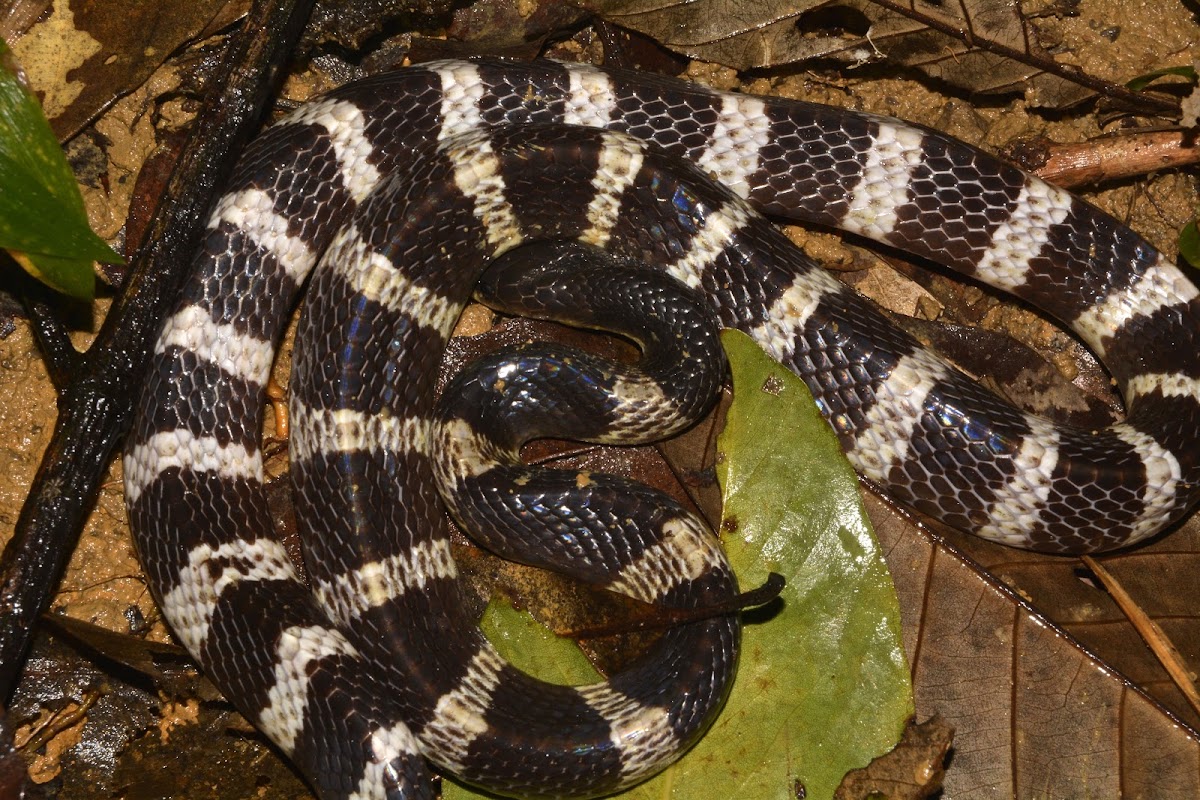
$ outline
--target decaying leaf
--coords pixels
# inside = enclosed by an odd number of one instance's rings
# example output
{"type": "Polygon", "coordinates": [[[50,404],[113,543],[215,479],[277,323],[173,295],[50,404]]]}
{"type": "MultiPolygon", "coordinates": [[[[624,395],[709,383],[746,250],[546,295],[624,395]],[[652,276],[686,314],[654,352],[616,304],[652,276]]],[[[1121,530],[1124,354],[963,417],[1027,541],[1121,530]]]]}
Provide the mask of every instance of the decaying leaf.
{"type": "MultiPolygon", "coordinates": [[[[743,70],[779,66],[817,58],[831,59],[855,65],[883,59],[918,70],[949,84],[980,93],[1023,92],[1031,105],[1059,108],[1072,105],[1096,93],[1096,82],[1083,83],[1073,70],[1061,68],[1038,40],[1036,31],[1024,18],[1018,1],[957,0],[946,3],[882,0],[775,0],[752,3],[730,3],[726,0],[678,0],[662,3],[651,0],[585,0],[586,6],[613,23],[640,32],[685,55],[743,70]]],[[[1110,86],[1112,92],[1121,93],[1122,87],[1110,86]]]]}
{"type": "Polygon", "coordinates": [[[315,4],[310,22],[306,31],[306,38],[318,41],[332,41],[348,49],[360,48],[366,39],[378,35],[380,29],[395,23],[397,19],[414,21],[435,19],[457,5],[449,0],[323,0],[315,4]]]}
{"type": "MultiPolygon", "coordinates": [[[[1185,128],[1193,132],[1200,122],[1200,89],[1193,77],[1191,88],[1181,104],[1182,115],[1179,123],[1185,128]]],[[[1191,73],[1194,77],[1196,72],[1196,62],[1191,67],[1191,73]]]]}
{"type": "Polygon", "coordinates": [[[288,765],[272,756],[266,742],[255,735],[231,735],[227,732],[239,719],[225,703],[206,700],[216,694],[187,661],[178,657],[181,648],[143,641],[137,637],[100,630],[83,622],[55,619],[59,633],[36,636],[24,678],[9,706],[9,718],[36,784],[43,784],[48,798],[174,797],[294,799],[305,790],[288,765]],[[178,754],[184,747],[205,756],[179,763],[178,754]]]}
{"type": "MultiPolygon", "coordinates": [[[[945,778],[945,797],[1150,797],[1179,798],[1200,796],[1200,738],[1144,693],[1008,587],[996,581],[977,562],[911,522],[872,495],[866,503],[885,551],[905,614],[904,635],[913,670],[917,717],[939,714],[955,727],[955,748],[945,778]]],[[[1072,583],[1061,579],[1054,582],[1060,592],[1079,593],[1072,583]]],[[[1072,560],[1059,558],[1068,574],[1072,560]]],[[[1011,549],[995,548],[1010,555],[1021,555],[1011,549]]],[[[998,558],[993,571],[1004,568],[998,558]]]]}
{"type": "Polygon", "coordinates": [[[24,33],[46,10],[50,5],[50,0],[12,0],[5,4],[0,4],[0,39],[10,43],[24,33]]]}
{"type": "Polygon", "coordinates": [[[117,4],[65,1],[56,3],[49,17],[31,28],[15,48],[41,79],[36,83],[56,135],[64,140],[79,132],[86,124],[118,98],[142,84],[160,64],[184,44],[202,34],[210,25],[216,28],[230,23],[246,9],[226,0],[201,0],[185,3],[165,3],[147,0],[117,4]]]}
{"type": "MultiPolygon", "coordinates": [[[[1000,582],[1059,626],[1072,640],[1092,653],[1110,669],[1142,689],[1191,731],[1190,737],[1200,728],[1200,717],[1190,706],[1099,580],[1089,573],[1077,560],[1015,551],[945,529],[938,533],[970,561],[984,578],[1000,582]]],[[[1104,567],[1116,576],[1145,614],[1162,627],[1193,670],[1200,661],[1200,586],[1191,577],[1200,567],[1200,519],[1192,518],[1166,536],[1129,552],[1103,556],[1104,567]]]]}
{"type": "Polygon", "coordinates": [[[868,766],[847,774],[835,795],[835,800],[869,800],[882,797],[888,800],[922,800],[936,795],[942,788],[945,762],[953,740],[954,729],[937,715],[921,724],[911,723],[906,727],[901,742],[891,751],[875,759],[868,766]]]}

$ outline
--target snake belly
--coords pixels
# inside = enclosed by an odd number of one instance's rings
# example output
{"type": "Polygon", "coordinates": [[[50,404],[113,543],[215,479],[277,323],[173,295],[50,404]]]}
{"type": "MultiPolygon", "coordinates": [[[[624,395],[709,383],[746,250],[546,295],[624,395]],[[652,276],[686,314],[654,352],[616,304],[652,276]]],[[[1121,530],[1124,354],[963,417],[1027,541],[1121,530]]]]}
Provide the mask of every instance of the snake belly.
{"type": "MultiPolygon", "coordinates": [[[[721,93],[673,80],[571,64],[441,61],[367,79],[311,102],[265,132],[249,149],[210,219],[207,243],[158,344],[124,461],[127,501],[137,549],[156,599],[178,637],[228,697],[291,758],[323,797],[431,798],[426,761],[503,792],[534,796],[595,795],[635,781],[673,759],[713,718],[732,668],[736,629],[712,623],[708,651],[660,649],[648,664],[593,688],[551,690],[503,664],[462,611],[442,506],[433,486],[428,452],[434,376],[444,343],[483,263],[521,243],[572,238],[653,264],[707,296],[720,323],[746,331],[806,381],[855,467],[899,501],[950,524],[1007,544],[1053,552],[1099,551],[1134,544],[1182,517],[1200,494],[1198,293],[1193,284],[1137,234],[1075,197],[943,135],[891,119],[799,102],[721,93]],[[937,262],[1023,298],[1067,323],[1104,360],[1127,399],[1127,419],[1099,432],[1061,427],[1013,408],[921,349],[871,305],[821,271],[760,217],[760,212],[844,229],[937,262]],[[265,385],[279,335],[300,286],[316,264],[293,378],[293,474],[313,589],[303,585],[274,534],[264,496],[260,439],[265,385]]],[[[648,571],[679,554],[659,550],[622,564],[648,571]]],[[[721,570],[709,562],[692,574],[658,579],[673,585],[721,570]]]]}

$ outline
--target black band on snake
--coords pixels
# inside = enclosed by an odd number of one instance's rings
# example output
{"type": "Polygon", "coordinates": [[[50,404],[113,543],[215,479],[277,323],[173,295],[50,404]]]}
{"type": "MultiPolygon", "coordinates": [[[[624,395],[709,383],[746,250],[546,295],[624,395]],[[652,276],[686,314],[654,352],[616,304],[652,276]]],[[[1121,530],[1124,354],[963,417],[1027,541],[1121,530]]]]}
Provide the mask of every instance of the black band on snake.
{"type": "MultiPolygon", "coordinates": [[[[734,624],[718,620],[681,628],[630,670],[592,688],[549,688],[503,664],[462,610],[431,451],[451,426],[433,418],[434,379],[444,343],[485,262],[523,243],[574,239],[654,266],[703,295],[721,325],[743,329],[807,382],[855,467],[899,501],[950,524],[1008,544],[1055,552],[1099,551],[1134,544],[1182,517],[1200,495],[1200,304],[1194,285],[1138,235],[1080,200],[943,135],[885,118],[797,102],[724,94],[674,81],[575,65],[481,61],[432,63],[355,83],[301,108],[255,142],[213,214],[206,249],[162,335],[125,459],[126,489],[136,544],[156,598],[176,633],[226,695],[291,757],[323,797],[430,798],[425,762],[501,791],[530,796],[595,795],[635,781],[671,762],[701,732],[721,702],[737,645],[734,624]],[[922,350],[871,305],[821,271],[759,215],[765,213],[844,229],[948,266],[1039,305],[1069,325],[1106,363],[1127,399],[1128,419],[1099,432],[1062,428],[1013,408],[922,350]],[[292,471],[312,590],[302,585],[272,529],[262,489],[262,396],[276,343],[299,288],[316,262],[292,373],[292,471]]],[[[661,598],[690,585],[731,591],[722,563],[689,550],[705,536],[668,514],[641,552],[617,553],[618,583],[661,598]]]]}

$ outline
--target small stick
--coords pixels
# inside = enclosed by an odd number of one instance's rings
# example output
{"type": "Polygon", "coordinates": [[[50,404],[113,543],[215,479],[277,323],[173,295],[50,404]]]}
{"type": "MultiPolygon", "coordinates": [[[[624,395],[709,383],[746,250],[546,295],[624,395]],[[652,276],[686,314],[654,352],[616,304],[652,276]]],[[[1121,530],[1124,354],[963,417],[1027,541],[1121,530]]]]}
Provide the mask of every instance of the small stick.
{"type": "Polygon", "coordinates": [[[286,390],[271,376],[265,388],[265,393],[273,411],[275,432],[276,439],[288,440],[290,428],[286,390]]]}
{"type": "Polygon", "coordinates": [[[1023,168],[1056,185],[1066,188],[1143,175],[1159,170],[1184,167],[1200,162],[1200,145],[1183,130],[1149,131],[1100,137],[1081,143],[1059,144],[1040,138],[1019,141],[1005,148],[1004,155],[1023,168]]]}
{"type": "Polygon", "coordinates": [[[1118,581],[1091,556],[1081,556],[1082,561],[1100,580],[1108,592],[1164,667],[1193,708],[1200,714],[1200,695],[1190,672],[1181,655],[1157,623],[1152,620],[1124,589],[1118,581]]]}

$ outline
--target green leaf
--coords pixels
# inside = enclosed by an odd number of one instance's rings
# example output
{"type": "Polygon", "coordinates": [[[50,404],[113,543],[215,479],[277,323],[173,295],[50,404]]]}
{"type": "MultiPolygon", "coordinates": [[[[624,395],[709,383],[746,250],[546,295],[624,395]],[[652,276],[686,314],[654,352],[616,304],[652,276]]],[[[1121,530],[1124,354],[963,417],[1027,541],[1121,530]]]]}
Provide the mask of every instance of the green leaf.
{"type": "Polygon", "coordinates": [[[571,686],[592,683],[603,679],[580,649],[572,640],[558,636],[534,619],[528,612],[517,610],[504,600],[493,598],[485,612],[481,625],[484,632],[500,654],[515,667],[551,683],[571,686]]]}
{"type": "Polygon", "coordinates": [[[7,249],[23,267],[50,286],[80,299],[92,299],[94,284],[92,261],[119,263],[123,260],[90,230],[77,183],[35,98],[27,90],[11,67],[11,52],[0,40],[0,248],[7,249]]]}
{"type": "Polygon", "coordinates": [[[830,798],[846,772],[893,748],[913,710],[910,673],[902,646],[899,609],[892,582],[859,496],[857,478],[802,380],[767,356],[744,334],[729,330],[722,334],[733,376],[735,399],[719,441],[718,477],[724,492],[723,530],[726,550],[743,586],[758,586],[771,570],[787,577],[784,611],[767,625],[747,626],[736,691],[750,696],[729,707],[696,751],[724,732],[759,761],[754,776],[735,781],[719,771],[709,779],[713,797],[793,798],[796,782],[804,785],[807,798],[830,798]]]}
{"type": "Polygon", "coordinates": [[[1126,87],[1133,91],[1141,91],[1160,77],[1171,76],[1183,76],[1190,82],[1194,83],[1198,77],[1194,65],[1182,65],[1180,66],[1164,68],[1139,75],[1126,83],[1126,87]]]}
{"type": "Polygon", "coordinates": [[[1186,262],[1194,268],[1200,269],[1200,231],[1197,226],[1197,221],[1193,218],[1182,229],[1178,238],[1178,247],[1180,254],[1186,262]]]}
{"type": "MultiPolygon", "coordinates": [[[[746,625],[737,680],[725,709],[710,731],[681,761],[650,781],[618,795],[627,800],[793,800],[802,784],[807,798],[830,798],[846,772],[893,748],[913,710],[909,673],[900,638],[898,602],[858,495],[857,479],[803,383],[740,333],[723,334],[733,374],[735,399],[719,442],[718,474],[725,492],[725,547],[743,588],[759,586],[773,570],[787,577],[783,610],[765,623],[746,625]]],[[[554,636],[526,616],[491,605],[485,618],[489,637],[515,664],[549,681],[574,684],[596,680],[591,667],[577,662],[577,647],[554,636]],[[533,666],[555,663],[550,676],[533,666]]],[[[446,783],[446,800],[489,797],[468,788],[446,783]]]]}

